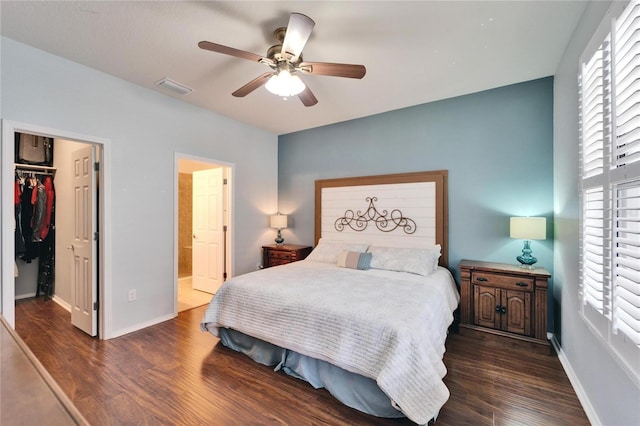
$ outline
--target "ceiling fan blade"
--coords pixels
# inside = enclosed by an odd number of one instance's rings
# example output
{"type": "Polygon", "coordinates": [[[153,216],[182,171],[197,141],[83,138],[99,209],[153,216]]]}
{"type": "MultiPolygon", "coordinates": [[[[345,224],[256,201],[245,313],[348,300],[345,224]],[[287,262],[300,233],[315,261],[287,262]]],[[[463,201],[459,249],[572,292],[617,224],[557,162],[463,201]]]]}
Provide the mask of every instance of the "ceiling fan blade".
{"type": "Polygon", "coordinates": [[[361,79],[366,75],[366,68],[362,65],[358,65],[334,63],[308,62],[303,62],[296,68],[306,73],[314,75],[320,75],[341,77],[361,79]]]}
{"type": "Polygon", "coordinates": [[[232,93],[233,97],[243,97],[249,94],[266,83],[273,73],[267,72],[254,79],[232,93]]]}
{"type": "Polygon", "coordinates": [[[297,95],[302,102],[305,106],[305,107],[309,107],[313,106],[319,102],[308,86],[306,86],[305,90],[301,92],[301,93],[297,95]]]}
{"type": "Polygon", "coordinates": [[[288,54],[292,56],[290,59],[294,63],[300,55],[306,43],[310,36],[315,24],[313,20],[305,15],[298,13],[291,13],[282,47],[282,51],[281,52],[283,55],[288,54]]]}
{"type": "Polygon", "coordinates": [[[224,54],[245,59],[256,62],[260,62],[264,59],[262,56],[249,52],[244,51],[226,46],[214,43],[207,41],[202,41],[197,44],[202,49],[224,54]]]}

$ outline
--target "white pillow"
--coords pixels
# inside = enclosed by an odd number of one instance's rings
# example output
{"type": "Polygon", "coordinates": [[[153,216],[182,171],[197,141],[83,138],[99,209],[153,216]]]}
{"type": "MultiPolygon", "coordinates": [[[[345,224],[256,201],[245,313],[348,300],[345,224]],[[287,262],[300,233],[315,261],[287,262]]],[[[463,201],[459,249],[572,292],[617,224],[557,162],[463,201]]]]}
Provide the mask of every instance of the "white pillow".
{"type": "Polygon", "coordinates": [[[343,251],[366,252],[369,244],[363,243],[355,243],[332,240],[326,240],[321,238],[318,243],[318,244],[306,258],[313,261],[329,263],[337,263],[338,255],[343,251]]]}
{"type": "Polygon", "coordinates": [[[434,272],[438,266],[438,262],[441,252],[441,248],[439,244],[430,249],[412,248],[402,248],[373,246],[369,247],[368,252],[372,253],[372,257],[370,267],[373,269],[379,269],[412,273],[427,276],[434,272]]]}

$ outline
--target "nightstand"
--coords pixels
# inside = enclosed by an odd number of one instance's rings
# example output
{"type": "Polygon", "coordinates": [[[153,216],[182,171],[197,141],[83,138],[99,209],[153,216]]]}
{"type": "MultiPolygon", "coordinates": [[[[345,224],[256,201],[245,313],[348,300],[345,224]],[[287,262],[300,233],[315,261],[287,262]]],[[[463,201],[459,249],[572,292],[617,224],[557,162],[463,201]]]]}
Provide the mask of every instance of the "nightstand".
{"type": "Polygon", "coordinates": [[[522,269],[515,265],[467,260],[462,260],[459,265],[461,277],[461,312],[460,327],[497,334],[548,346],[547,333],[547,292],[550,273],[541,267],[532,270],[522,269]]]}
{"type": "Polygon", "coordinates": [[[279,265],[286,264],[305,259],[311,251],[313,247],[301,245],[286,244],[278,245],[274,244],[272,245],[267,245],[263,246],[263,267],[266,268],[279,265]]]}

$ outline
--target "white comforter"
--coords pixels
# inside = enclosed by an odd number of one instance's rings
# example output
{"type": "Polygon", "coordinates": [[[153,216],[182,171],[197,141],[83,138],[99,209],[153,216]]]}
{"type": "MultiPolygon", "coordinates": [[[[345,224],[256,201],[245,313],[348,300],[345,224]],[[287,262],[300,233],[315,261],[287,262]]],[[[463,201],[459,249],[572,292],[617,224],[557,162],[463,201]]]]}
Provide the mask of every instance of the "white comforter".
{"type": "Polygon", "coordinates": [[[428,278],[412,274],[371,269],[364,271],[342,268],[329,264],[306,260],[234,277],[222,286],[210,304],[203,319],[202,328],[219,337],[219,328],[230,328],[302,354],[329,362],[351,372],[375,379],[379,386],[407,417],[419,424],[426,424],[449,398],[449,392],[442,380],[447,371],[442,360],[447,330],[452,321],[459,298],[454,281],[446,269],[440,268],[428,278]]]}

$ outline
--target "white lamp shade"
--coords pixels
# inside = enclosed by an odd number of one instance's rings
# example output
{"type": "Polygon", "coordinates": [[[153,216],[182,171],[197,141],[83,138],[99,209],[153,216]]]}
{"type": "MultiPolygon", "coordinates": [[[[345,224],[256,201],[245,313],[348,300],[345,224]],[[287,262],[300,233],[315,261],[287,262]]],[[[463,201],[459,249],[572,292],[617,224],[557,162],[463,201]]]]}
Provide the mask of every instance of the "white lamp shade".
{"type": "Polygon", "coordinates": [[[287,215],[283,215],[277,214],[279,215],[274,215],[270,216],[270,227],[272,228],[279,229],[283,229],[287,228],[288,224],[288,217],[287,215]]]}
{"type": "Polygon", "coordinates": [[[542,240],[546,239],[546,218],[542,217],[510,217],[510,237],[513,238],[527,240],[542,240]]]}

